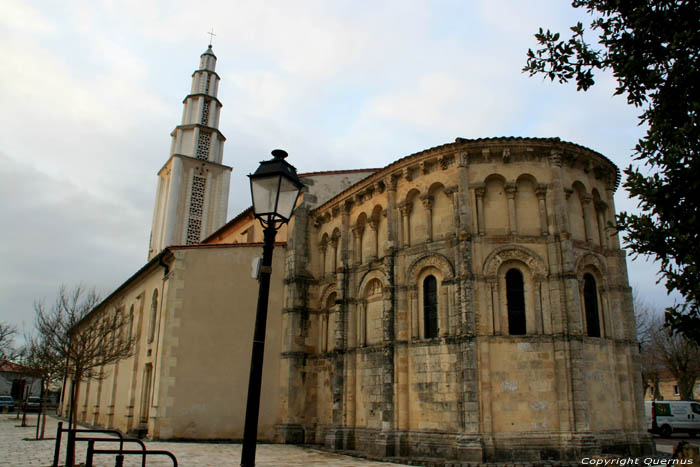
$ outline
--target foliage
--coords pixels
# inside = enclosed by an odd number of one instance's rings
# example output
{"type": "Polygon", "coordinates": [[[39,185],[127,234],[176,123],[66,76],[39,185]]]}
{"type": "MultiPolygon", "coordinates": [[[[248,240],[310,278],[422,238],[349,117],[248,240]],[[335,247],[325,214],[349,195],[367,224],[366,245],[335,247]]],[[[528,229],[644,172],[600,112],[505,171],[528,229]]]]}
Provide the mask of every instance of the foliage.
{"type": "Polygon", "coordinates": [[[643,163],[643,171],[631,165],[625,169],[626,180],[623,185],[641,208],[641,214],[622,212],[617,216],[617,229],[622,232],[626,246],[636,254],[651,255],[660,261],[660,279],[664,279],[668,291],[678,291],[685,299],[685,303],[667,309],[666,322],[675,330],[700,343],[700,218],[698,214],[700,199],[700,127],[700,2],[693,0],[573,0],[572,7],[585,9],[593,18],[591,30],[599,32],[597,47],[584,40],[585,29],[580,22],[571,28],[572,36],[564,41],[558,33],[540,30],[535,36],[542,48],[536,51],[527,50],[527,63],[523,70],[533,75],[539,74],[562,83],[575,79],[578,90],[585,91],[594,85],[594,72],[609,69],[617,81],[616,94],[626,94],[628,103],[641,109],[640,124],[646,125],[648,130],[635,147],[633,158],[643,163]]]}
{"type": "MultiPolygon", "coordinates": [[[[130,321],[120,307],[106,308],[99,313],[91,313],[101,302],[101,298],[95,290],[77,286],[70,290],[62,286],[52,307],[48,308],[41,302],[35,302],[35,325],[37,336],[31,342],[38,366],[55,378],[69,377],[73,383],[86,379],[100,379],[105,377],[106,367],[132,354],[135,340],[128,331],[131,325],[130,321]]],[[[72,384],[71,398],[72,424],[75,419],[78,384],[72,384]]]]}

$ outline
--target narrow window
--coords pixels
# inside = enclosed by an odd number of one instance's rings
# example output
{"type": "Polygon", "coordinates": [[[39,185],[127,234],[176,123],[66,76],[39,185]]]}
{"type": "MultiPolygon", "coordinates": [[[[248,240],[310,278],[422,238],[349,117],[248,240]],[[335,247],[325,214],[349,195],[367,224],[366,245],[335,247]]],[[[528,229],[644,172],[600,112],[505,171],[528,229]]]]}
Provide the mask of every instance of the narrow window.
{"type": "Polygon", "coordinates": [[[157,288],[154,292],[152,297],[151,316],[149,328],[149,334],[148,343],[151,343],[153,341],[155,332],[156,324],[157,313],[158,301],[158,292],[157,288]]]}
{"type": "Polygon", "coordinates": [[[523,277],[521,272],[517,269],[510,269],[506,274],[506,292],[509,333],[511,335],[522,335],[526,334],[526,322],[524,292],[523,277]]]}
{"type": "Polygon", "coordinates": [[[678,396],[679,394],[679,387],[676,385],[674,385],[673,388],[674,395],[678,396]]]}
{"type": "Polygon", "coordinates": [[[128,331],[128,341],[131,342],[132,340],[133,334],[134,314],[134,307],[135,306],[131,305],[129,314],[128,331]]]}
{"type": "Polygon", "coordinates": [[[601,337],[598,308],[598,302],[596,282],[594,278],[591,274],[584,274],[584,301],[587,329],[587,335],[590,337],[601,337]]]}
{"type": "Polygon", "coordinates": [[[437,286],[437,281],[435,277],[430,275],[424,279],[423,284],[424,326],[424,330],[425,338],[433,338],[438,336],[438,319],[437,286]]]}

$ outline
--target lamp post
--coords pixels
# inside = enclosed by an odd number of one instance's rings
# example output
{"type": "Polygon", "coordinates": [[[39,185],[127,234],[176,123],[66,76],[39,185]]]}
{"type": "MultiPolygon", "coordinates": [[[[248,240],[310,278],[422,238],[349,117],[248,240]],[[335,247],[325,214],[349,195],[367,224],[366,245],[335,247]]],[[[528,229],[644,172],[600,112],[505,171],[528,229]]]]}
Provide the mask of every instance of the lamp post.
{"type": "Polygon", "coordinates": [[[263,227],[264,237],[263,255],[259,278],[259,291],[253,340],[241,462],[241,467],[254,467],[255,458],[265,337],[272,257],[277,230],[290,220],[303,185],[299,180],[295,168],[284,160],[288,156],[284,150],[272,150],[273,159],[262,162],[254,174],[249,175],[253,202],[254,214],[263,227]]]}

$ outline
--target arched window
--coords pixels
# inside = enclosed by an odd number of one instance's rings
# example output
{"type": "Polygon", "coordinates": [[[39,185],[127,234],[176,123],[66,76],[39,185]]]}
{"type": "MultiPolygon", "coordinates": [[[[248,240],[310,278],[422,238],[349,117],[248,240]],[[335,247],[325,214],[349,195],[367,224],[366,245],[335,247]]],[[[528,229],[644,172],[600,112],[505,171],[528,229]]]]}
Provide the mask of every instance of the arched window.
{"type": "Polygon", "coordinates": [[[596,282],[594,277],[590,273],[584,274],[584,303],[586,319],[587,333],[588,337],[601,337],[598,307],[598,298],[596,282]]]}
{"type": "Polygon", "coordinates": [[[506,292],[508,319],[509,335],[522,335],[526,334],[526,321],[523,277],[521,272],[517,269],[513,268],[508,271],[505,276],[506,282],[506,292]]]}
{"type": "Polygon", "coordinates": [[[152,298],[151,313],[148,338],[148,343],[151,343],[154,339],[156,324],[157,313],[158,303],[158,290],[156,289],[153,294],[152,298]]]}
{"type": "Polygon", "coordinates": [[[437,289],[437,279],[432,275],[428,275],[423,282],[423,298],[424,320],[424,338],[433,338],[438,336],[438,312],[437,289]]]}

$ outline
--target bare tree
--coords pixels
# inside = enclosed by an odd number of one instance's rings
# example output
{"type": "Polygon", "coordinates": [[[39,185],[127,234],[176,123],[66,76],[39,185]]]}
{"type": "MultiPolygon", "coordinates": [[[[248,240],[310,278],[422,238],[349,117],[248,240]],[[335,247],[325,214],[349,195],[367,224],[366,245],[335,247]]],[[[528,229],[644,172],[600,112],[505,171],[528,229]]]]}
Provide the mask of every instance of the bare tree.
{"type": "Polygon", "coordinates": [[[52,385],[60,381],[64,373],[65,362],[62,362],[55,358],[39,336],[26,334],[24,335],[25,345],[23,349],[22,364],[30,374],[41,381],[41,403],[37,420],[36,439],[43,439],[45,432],[46,409],[47,405],[47,397],[49,389],[52,385]]]}
{"type": "Polygon", "coordinates": [[[100,379],[106,376],[105,370],[107,366],[132,355],[135,337],[129,337],[128,329],[131,323],[119,306],[99,307],[102,300],[95,290],[77,286],[69,290],[62,286],[52,307],[48,308],[41,302],[35,302],[35,324],[37,335],[34,343],[40,366],[45,366],[43,370],[57,376],[71,379],[70,397],[69,424],[71,428],[75,425],[79,382],[86,379],[100,379]]]}
{"type": "Polygon", "coordinates": [[[645,395],[648,388],[654,388],[654,400],[663,397],[659,392],[659,380],[663,372],[670,372],[676,380],[681,400],[691,400],[694,383],[700,376],[700,347],[695,343],[687,339],[681,334],[675,333],[669,328],[664,325],[664,317],[659,313],[655,313],[654,309],[636,296],[634,302],[637,325],[637,334],[640,347],[642,374],[645,395]]]}
{"type": "Polygon", "coordinates": [[[654,335],[663,328],[664,320],[663,315],[654,312],[654,309],[637,295],[635,294],[633,298],[637,336],[641,358],[641,363],[643,390],[643,396],[646,397],[646,393],[651,387],[653,390],[653,399],[660,397],[659,386],[659,380],[666,367],[663,357],[663,353],[657,344],[657,340],[654,335]]]}
{"type": "Polygon", "coordinates": [[[697,343],[689,340],[683,334],[675,333],[669,328],[663,327],[658,330],[654,335],[655,346],[659,349],[666,367],[673,375],[677,383],[681,400],[692,400],[693,388],[695,382],[700,375],[700,348],[697,343]]]}
{"type": "Polygon", "coordinates": [[[0,322],[0,363],[7,361],[12,361],[18,357],[18,351],[14,345],[14,338],[17,333],[15,326],[0,322]]]}

